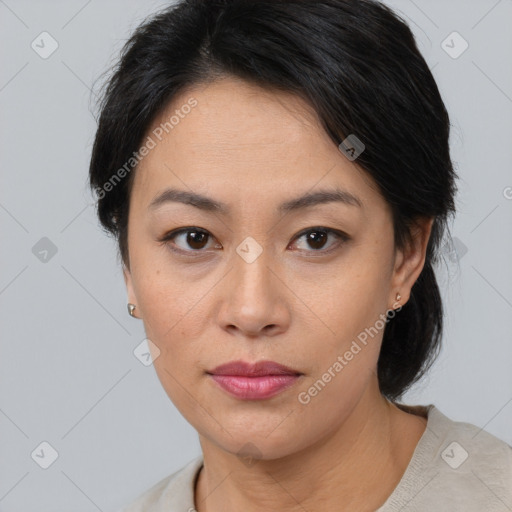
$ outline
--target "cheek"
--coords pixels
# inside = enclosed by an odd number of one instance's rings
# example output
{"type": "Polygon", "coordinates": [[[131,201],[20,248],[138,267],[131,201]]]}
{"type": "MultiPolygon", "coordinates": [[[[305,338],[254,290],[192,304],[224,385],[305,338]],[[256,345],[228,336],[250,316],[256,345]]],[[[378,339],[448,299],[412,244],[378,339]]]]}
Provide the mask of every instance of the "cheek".
{"type": "Polygon", "coordinates": [[[372,303],[355,304],[347,302],[346,307],[338,309],[336,315],[330,317],[337,334],[329,344],[322,342],[311,355],[312,370],[298,390],[296,399],[298,412],[311,423],[314,429],[329,429],[347,417],[366,391],[368,385],[377,372],[377,365],[385,322],[376,318],[371,312],[372,303]]]}
{"type": "Polygon", "coordinates": [[[146,336],[161,350],[159,356],[153,363],[161,379],[165,378],[166,388],[177,386],[181,383],[189,382],[196,378],[204,370],[198,363],[204,355],[204,343],[205,333],[212,321],[208,310],[210,297],[208,293],[216,282],[213,278],[208,277],[200,281],[194,280],[184,274],[154,262],[134,270],[134,284],[136,288],[136,295],[141,309],[146,336]],[[173,381],[167,372],[178,379],[179,383],[173,381]]]}
{"type": "Polygon", "coordinates": [[[164,390],[175,405],[190,422],[187,412],[198,409],[198,401],[196,385],[205,369],[199,364],[205,347],[201,345],[204,334],[206,313],[202,309],[203,305],[192,288],[181,282],[155,270],[141,277],[137,296],[143,311],[143,322],[146,335],[158,348],[158,356],[152,363],[164,390]]]}
{"type": "Polygon", "coordinates": [[[199,331],[201,324],[197,322],[202,316],[205,301],[203,301],[206,292],[210,287],[207,282],[194,280],[186,273],[176,266],[171,267],[163,249],[159,249],[140,254],[137,261],[142,262],[133,270],[134,286],[148,337],[153,336],[157,345],[164,347],[173,340],[183,338],[183,332],[188,331],[192,325],[197,328],[196,332],[189,333],[193,336],[199,331]]]}
{"type": "Polygon", "coordinates": [[[298,296],[307,298],[306,303],[314,316],[314,325],[324,333],[323,338],[327,340],[327,346],[339,350],[348,344],[362,332],[375,326],[382,328],[381,322],[378,322],[381,314],[385,314],[387,309],[388,282],[387,271],[381,260],[377,260],[373,255],[368,256],[361,251],[352,258],[348,258],[339,265],[330,269],[329,273],[318,273],[309,280],[302,277],[300,279],[294,278],[294,289],[298,296]]]}
{"type": "Polygon", "coordinates": [[[326,418],[334,414],[342,415],[359,400],[373,374],[376,373],[382,338],[386,326],[387,296],[388,278],[384,252],[379,256],[377,251],[365,251],[361,248],[340,264],[330,276],[321,276],[317,281],[323,285],[313,287],[314,293],[309,292],[309,303],[323,322],[315,322],[325,334],[317,337],[316,350],[311,354],[312,370],[299,390],[304,394],[298,397],[298,402],[308,409],[307,414],[320,415],[326,418]]]}

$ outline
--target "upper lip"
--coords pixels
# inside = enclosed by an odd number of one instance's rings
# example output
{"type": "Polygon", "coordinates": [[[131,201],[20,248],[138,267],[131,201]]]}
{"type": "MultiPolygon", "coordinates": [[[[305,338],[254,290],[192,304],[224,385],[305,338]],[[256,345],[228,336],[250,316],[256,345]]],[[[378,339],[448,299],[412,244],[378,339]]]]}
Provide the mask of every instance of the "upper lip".
{"type": "Polygon", "coordinates": [[[216,375],[221,375],[240,376],[253,377],[271,375],[301,375],[298,371],[272,361],[261,361],[254,363],[250,363],[240,360],[226,363],[218,366],[212,370],[207,372],[208,373],[216,375]]]}

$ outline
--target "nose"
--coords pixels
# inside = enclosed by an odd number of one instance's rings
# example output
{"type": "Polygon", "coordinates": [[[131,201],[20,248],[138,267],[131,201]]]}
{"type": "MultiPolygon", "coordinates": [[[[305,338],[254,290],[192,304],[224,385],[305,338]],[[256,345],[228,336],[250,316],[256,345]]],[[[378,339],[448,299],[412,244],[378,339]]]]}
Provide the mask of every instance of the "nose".
{"type": "Polygon", "coordinates": [[[284,282],[283,276],[280,276],[278,270],[271,268],[272,265],[264,255],[265,251],[254,261],[249,263],[237,255],[234,259],[234,267],[228,274],[223,282],[222,299],[218,317],[219,325],[231,334],[249,337],[273,336],[283,333],[289,328],[291,316],[290,309],[287,299],[291,293],[284,282]]]}

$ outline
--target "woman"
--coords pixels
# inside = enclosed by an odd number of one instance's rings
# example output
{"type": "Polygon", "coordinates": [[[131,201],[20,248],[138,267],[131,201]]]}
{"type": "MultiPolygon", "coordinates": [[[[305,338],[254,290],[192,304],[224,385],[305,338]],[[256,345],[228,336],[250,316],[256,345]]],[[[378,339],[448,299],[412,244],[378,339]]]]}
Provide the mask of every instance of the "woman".
{"type": "Polygon", "coordinates": [[[442,303],[433,268],[449,216],[455,212],[456,177],[449,154],[449,118],[435,82],[406,24],[384,5],[371,0],[257,0],[183,0],[140,25],[126,45],[115,73],[106,86],[90,167],[90,182],[98,197],[98,215],[104,227],[117,238],[129,297],[128,312],[143,321],[156,373],[169,397],[198,433],[203,455],[147,490],[125,511],[343,510],[368,511],[429,510],[495,511],[512,509],[512,448],[474,425],[453,422],[433,405],[409,406],[398,402],[406,390],[428,370],[439,350],[443,323],[442,303]]]}

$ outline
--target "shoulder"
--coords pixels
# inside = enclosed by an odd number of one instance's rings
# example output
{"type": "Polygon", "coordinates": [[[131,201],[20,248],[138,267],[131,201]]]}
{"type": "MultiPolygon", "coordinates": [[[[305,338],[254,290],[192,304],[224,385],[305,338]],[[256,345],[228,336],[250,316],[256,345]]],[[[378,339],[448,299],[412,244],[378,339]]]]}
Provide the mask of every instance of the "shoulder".
{"type": "Polygon", "coordinates": [[[203,458],[200,456],[190,461],[187,465],[156,483],[142,494],[134,501],[118,510],[118,512],[173,512],[178,509],[181,512],[186,512],[194,507],[194,485],[196,477],[203,464],[203,458]]]}
{"type": "Polygon", "coordinates": [[[495,475],[495,481],[500,481],[507,485],[510,493],[512,489],[512,447],[504,441],[496,437],[485,430],[470,423],[452,420],[439,411],[436,407],[432,406],[430,412],[432,416],[427,425],[439,439],[440,458],[445,464],[441,466],[453,470],[459,469],[468,472],[479,473],[483,475],[495,475]]]}
{"type": "Polygon", "coordinates": [[[512,508],[512,447],[502,440],[489,433],[483,429],[467,422],[455,421],[448,418],[434,407],[431,412],[433,416],[430,428],[439,436],[438,451],[434,454],[435,460],[434,467],[440,469],[437,478],[440,490],[449,495],[463,494],[457,498],[457,504],[463,499],[467,500],[475,510],[506,510],[512,508]]]}
{"type": "Polygon", "coordinates": [[[512,447],[504,441],[470,423],[452,420],[433,405],[427,406],[428,418],[426,430],[419,442],[402,480],[387,504],[392,505],[389,509],[385,507],[381,510],[395,510],[395,505],[409,503],[415,510],[464,510],[468,512],[486,510],[486,512],[512,510],[512,447]]]}

